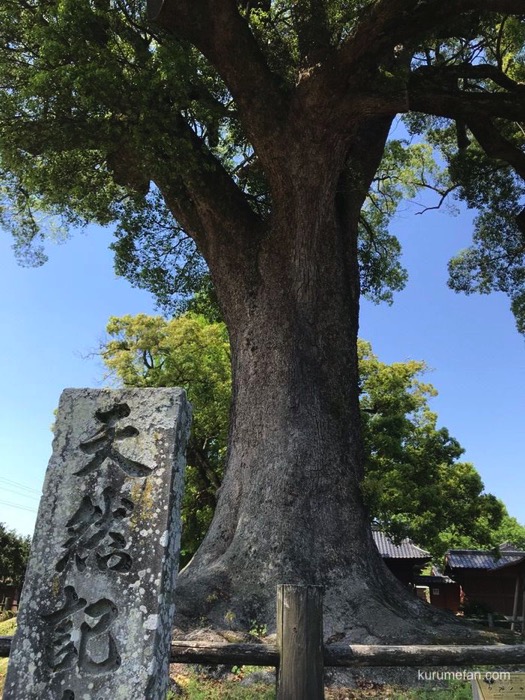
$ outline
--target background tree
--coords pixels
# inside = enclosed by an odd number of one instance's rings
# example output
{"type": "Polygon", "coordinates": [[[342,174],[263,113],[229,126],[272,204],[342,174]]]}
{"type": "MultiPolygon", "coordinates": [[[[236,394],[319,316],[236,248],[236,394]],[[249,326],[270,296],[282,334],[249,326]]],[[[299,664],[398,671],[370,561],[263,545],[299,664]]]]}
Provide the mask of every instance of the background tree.
{"type": "Polygon", "coordinates": [[[231,378],[229,345],[226,328],[223,323],[209,323],[203,316],[193,315],[166,322],[163,318],[141,315],[110,318],[107,329],[110,339],[102,350],[102,356],[107,367],[127,386],[183,386],[193,407],[192,429],[187,449],[187,464],[183,511],[183,529],[181,549],[181,564],[187,563],[196,550],[208,528],[216,505],[216,495],[222,480],[227,443],[229,407],[231,399],[231,378]]]}
{"type": "Polygon", "coordinates": [[[506,542],[512,543],[516,548],[518,550],[525,551],[525,527],[521,524],[513,517],[509,515],[504,507],[504,513],[501,522],[494,535],[493,539],[496,546],[506,542]]]}
{"type": "MultiPolygon", "coordinates": [[[[473,465],[458,461],[464,450],[445,428],[437,429],[437,416],[429,408],[428,400],[437,393],[432,385],[421,380],[427,366],[419,361],[385,364],[375,356],[369,343],[360,340],[358,344],[360,376],[360,403],[364,430],[365,462],[364,490],[371,518],[395,539],[411,537],[421,546],[430,550],[438,562],[450,547],[491,547],[503,542],[499,528],[506,512],[503,504],[490,494],[483,493],[483,481],[473,465]]],[[[182,564],[187,563],[206,534],[216,505],[216,495],[221,483],[226,452],[231,385],[227,332],[223,323],[207,321],[204,316],[191,314],[168,320],[141,314],[111,319],[107,327],[109,338],[101,353],[106,365],[127,386],[184,386],[194,409],[192,434],[189,441],[187,478],[183,509],[182,564]]],[[[196,302],[215,319],[218,313],[203,292],[196,302]]]]}
{"type": "Polygon", "coordinates": [[[30,538],[21,536],[13,530],[9,530],[3,523],[0,523],[0,580],[11,582],[16,586],[20,587],[23,581],[29,556],[30,546],[30,538]]]}
{"type": "Polygon", "coordinates": [[[364,467],[359,415],[356,343],[360,293],[383,299],[404,283],[397,242],[386,231],[399,191],[395,175],[402,144],[386,145],[395,115],[411,113],[410,127],[441,152],[446,174],[420,173],[416,183],[444,194],[453,191],[480,210],[474,245],[452,265],[452,284],[465,291],[499,289],[509,292],[519,324],[523,326],[523,190],[525,93],[523,85],[524,0],[273,0],[256,7],[229,0],[150,0],[150,23],[139,0],[6,0],[0,9],[0,143],[4,223],[15,232],[18,254],[39,258],[38,237],[84,221],[117,222],[117,269],[169,302],[174,291],[191,292],[204,272],[196,248],[206,261],[229,332],[232,350],[233,398],[227,466],[212,525],[196,556],[178,579],[179,612],[221,624],[225,610],[235,610],[238,618],[274,622],[274,583],[285,580],[326,585],[326,632],[348,632],[348,637],[423,638],[430,612],[410,599],[388,575],[373,547],[360,486],[364,467]]]}
{"type": "Polygon", "coordinates": [[[485,493],[481,477],[472,464],[459,461],[464,450],[456,439],[451,436],[446,428],[437,426],[437,415],[430,409],[428,400],[437,394],[436,388],[421,379],[427,369],[424,362],[416,361],[388,364],[382,363],[373,353],[369,343],[358,341],[361,396],[361,408],[365,449],[365,475],[363,487],[372,516],[381,527],[396,539],[409,537],[432,553],[438,562],[449,547],[491,547],[498,544],[498,530],[505,512],[503,504],[493,495],[485,493]]]}

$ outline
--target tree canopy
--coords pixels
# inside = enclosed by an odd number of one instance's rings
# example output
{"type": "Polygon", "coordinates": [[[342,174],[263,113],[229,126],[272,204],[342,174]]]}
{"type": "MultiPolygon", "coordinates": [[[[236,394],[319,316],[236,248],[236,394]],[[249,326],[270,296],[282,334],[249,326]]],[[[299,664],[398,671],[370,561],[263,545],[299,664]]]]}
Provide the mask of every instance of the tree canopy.
{"type": "MultiPolygon", "coordinates": [[[[375,356],[369,343],[359,340],[361,416],[363,421],[365,444],[365,477],[363,485],[372,519],[394,538],[411,537],[421,546],[430,550],[438,560],[447,548],[495,546],[506,539],[517,539],[520,526],[506,536],[498,529],[506,513],[505,506],[492,495],[485,493],[481,477],[472,464],[459,461],[464,450],[445,428],[437,428],[437,415],[430,410],[428,400],[437,393],[432,385],[422,380],[427,367],[420,361],[386,364],[375,356]]],[[[222,322],[209,322],[203,315],[189,314],[171,320],[140,314],[136,316],[112,317],[107,326],[108,340],[100,351],[106,366],[126,386],[184,386],[194,411],[192,435],[189,442],[186,487],[183,508],[182,562],[186,563],[196,550],[207,530],[216,504],[216,493],[221,483],[226,453],[231,388],[229,348],[226,328],[222,322]]]]}
{"type": "MultiPolygon", "coordinates": [[[[478,211],[473,244],[450,262],[450,286],[467,293],[500,290],[510,295],[520,331],[525,326],[523,177],[525,170],[523,119],[525,107],[524,27],[521,0],[455,0],[450,3],[405,1],[247,2],[223,2],[210,12],[207,2],[152,2],[150,11],[176,26],[175,37],[146,18],[144,3],[136,0],[63,0],[18,2],[5,0],[0,11],[0,162],[3,224],[15,234],[15,251],[25,263],[38,264],[46,258],[39,244],[44,236],[67,236],[70,229],[94,221],[117,226],[116,271],[155,293],[162,304],[172,308],[197,288],[207,268],[188,233],[204,248],[199,209],[207,197],[226,227],[235,212],[255,231],[272,210],[272,195],[256,132],[282,139],[282,130],[274,128],[280,113],[294,109],[292,96],[329,90],[340,99],[340,120],[344,120],[348,97],[359,103],[383,101],[385,108],[406,115],[407,139],[393,139],[386,148],[361,210],[359,247],[362,291],[375,300],[390,300],[392,291],[402,287],[407,276],[399,261],[399,243],[388,231],[389,221],[403,197],[413,197],[418,188],[436,192],[436,206],[452,195],[478,211]],[[266,123],[249,129],[245,117],[250,99],[257,108],[268,99],[266,123]],[[233,77],[235,61],[242,61],[243,76],[233,77]]],[[[331,128],[343,128],[336,120],[331,128]]]]}

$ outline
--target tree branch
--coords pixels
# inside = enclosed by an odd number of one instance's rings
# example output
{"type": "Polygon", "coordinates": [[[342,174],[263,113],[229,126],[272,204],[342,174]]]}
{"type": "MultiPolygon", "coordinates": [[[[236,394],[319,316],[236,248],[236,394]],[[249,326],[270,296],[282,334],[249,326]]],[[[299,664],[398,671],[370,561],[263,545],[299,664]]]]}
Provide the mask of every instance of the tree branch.
{"type": "Polygon", "coordinates": [[[408,109],[414,111],[457,119],[463,119],[467,121],[471,118],[475,118],[482,114],[488,118],[500,118],[508,120],[525,121],[525,90],[517,90],[511,94],[502,92],[494,93],[474,92],[456,89],[446,90],[441,82],[424,79],[414,73],[410,79],[408,87],[408,109]]]}
{"type": "Polygon", "coordinates": [[[397,45],[422,37],[431,30],[435,30],[445,22],[457,22],[458,16],[473,12],[525,15],[525,8],[523,0],[446,0],[380,0],[367,9],[355,32],[347,40],[341,49],[337,61],[339,68],[349,72],[361,61],[377,61],[379,56],[390,56],[397,45]]]}
{"type": "MultiPolygon", "coordinates": [[[[394,110],[403,111],[402,79],[392,80],[392,95],[387,95],[385,89],[385,77],[378,69],[381,65],[399,75],[400,68],[407,69],[404,45],[422,39],[431,31],[435,31],[448,23],[453,28],[458,19],[473,12],[525,15],[525,4],[523,0],[426,0],[379,0],[366,7],[356,27],[336,53],[312,74],[308,89],[315,93],[317,104],[337,104],[339,113],[345,110],[343,105],[354,102],[360,94],[364,111],[368,108],[363,96],[366,91],[373,94],[375,81],[379,81],[379,91],[394,110]]],[[[387,109],[383,108],[383,113],[387,113],[387,109]]]]}
{"type": "Polygon", "coordinates": [[[274,152],[276,138],[281,131],[282,115],[286,108],[286,97],[279,80],[272,72],[246,21],[239,13],[234,0],[148,0],[148,11],[151,18],[179,37],[192,43],[211,63],[221,76],[236,102],[245,128],[255,148],[259,150],[261,159],[269,152],[274,152]]]}
{"type": "Polygon", "coordinates": [[[383,156],[386,143],[392,122],[392,118],[386,117],[377,117],[373,119],[366,119],[357,131],[348,154],[347,165],[353,172],[360,174],[355,180],[353,191],[352,206],[359,212],[370,190],[370,186],[379,167],[383,156]]]}
{"type": "Polygon", "coordinates": [[[469,128],[480,145],[489,157],[504,161],[513,167],[525,182],[525,153],[520,149],[505,138],[502,135],[497,128],[489,119],[483,118],[473,118],[467,121],[469,128]]]}
{"type": "Polygon", "coordinates": [[[442,80],[448,82],[452,80],[464,79],[481,80],[489,80],[503,88],[509,91],[525,91],[525,84],[514,81],[499,68],[493,65],[487,64],[462,64],[458,65],[450,65],[422,66],[416,69],[413,74],[415,76],[421,76],[422,79],[436,79],[436,81],[442,80]]]}
{"type": "Polygon", "coordinates": [[[206,486],[206,489],[212,501],[215,507],[216,497],[212,491],[217,492],[221,485],[221,481],[215,472],[213,467],[204,450],[199,446],[195,437],[189,440],[187,451],[187,461],[198,470],[201,477],[206,486]]]}
{"type": "Polygon", "coordinates": [[[472,12],[525,14],[524,0],[417,0],[379,0],[365,8],[355,29],[348,37],[338,51],[312,72],[311,76],[298,86],[298,93],[307,109],[323,106],[327,112],[330,104],[334,115],[333,128],[340,129],[354,116],[361,114],[393,114],[406,111],[408,106],[404,76],[409,71],[408,57],[410,53],[404,50],[404,44],[423,38],[430,32],[448,25],[453,36],[458,18],[472,12]],[[382,65],[391,76],[379,69],[382,65]]]}
{"type": "Polygon", "coordinates": [[[192,164],[184,170],[184,174],[176,176],[171,171],[166,178],[166,172],[161,163],[153,175],[153,179],[163,194],[174,215],[197,243],[205,257],[210,248],[216,246],[218,236],[225,244],[239,246],[244,239],[255,241],[262,228],[262,220],[251,208],[244,194],[218,160],[180,115],[176,121],[176,136],[189,144],[193,153],[192,164]]]}
{"type": "Polygon", "coordinates": [[[431,186],[427,185],[423,185],[424,188],[430,189],[440,195],[440,199],[436,205],[423,207],[421,211],[416,212],[416,215],[422,215],[429,211],[435,210],[439,210],[443,204],[450,193],[457,189],[458,185],[453,185],[449,187],[443,191],[431,186]]]}
{"type": "Polygon", "coordinates": [[[483,149],[490,157],[501,160],[512,166],[521,177],[525,180],[525,153],[502,135],[493,120],[498,118],[517,121],[525,120],[525,85],[518,83],[511,79],[495,66],[480,64],[449,66],[422,67],[413,72],[409,82],[409,105],[412,110],[451,118],[467,125],[483,149]],[[457,84],[450,84],[461,78],[488,79],[509,91],[506,92],[475,92],[458,89],[457,84]]]}

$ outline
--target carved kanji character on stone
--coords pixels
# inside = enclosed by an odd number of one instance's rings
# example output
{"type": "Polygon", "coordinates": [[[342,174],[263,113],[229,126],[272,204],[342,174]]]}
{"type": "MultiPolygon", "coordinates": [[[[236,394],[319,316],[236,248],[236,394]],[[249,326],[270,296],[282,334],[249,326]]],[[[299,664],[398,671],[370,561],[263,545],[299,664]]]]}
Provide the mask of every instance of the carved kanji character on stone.
{"type": "MultiPolygon", "coordinates": [[[[79,598],[73,586],[65,586],[64,591],[66,601],[63,607],[52,613],[40,616],[51,625],[51,635],[46,650],[48,662],[53,671],[58,672],[72,668],[77,665],[80,670],[89,675],[94,676],[109,673],[117,669],[121,662],[115,639],[109,628],[118,616],[118,608],[111,600],[103,598],[88,606],[85,598],[79,598]],[[96,661],[92,658],[89,647],[92,640],[105,634],[106,640],[97,640],[96,647],[100,658],[100,648],[105,649],[105,658],[96,661]],[[75,623],[74,615],[83,611],[84,621],[75,623]],[[92,624],[84,618],[89,618],[96,622],[92,624]]],[[[68,690],[64,692],[63,699],[75,696],[68,690]]]]}
{"type": "MultiPolygon", "coordinates": [[[[85,615],[98,620],[93,626],[85,621],[81,624],[79,650],[79,669],[91,675],[99,675],[115,671],[120,665],[121,661],[115,640],[109,628],[118,615],[118,607],[108,599],[102,599],[85,608],[85,615]],[[101,661],[94,661],[89,652],[89,644],[92,639],[103,634],[107,637],[107,654],[105,659],[101,661]]],[[[97,646],[101,645],[99,639],[97,646]]]]}
{"type": "Polygon", "coordinates": [[[129,425],[121,428],[117,427],[118,421],[130,414],[129,406],[125,403],[117,404],[108,411],[96,411],[95,416],[98,421],[103,424],[99,431],[79,445],[80,449],[85,453],[94,455],[92,459],[75,474],[81,476],[94,471],[102,465],[106,460],[110,460],[129,476],[134,477],[146,477],[151,473],[152,469],[136,461],[122,455],[114,446],[114,442],[137,436],[140,432],[134,427],[129,425]]]}
{"type": "Polygon", "coordinates": [[[73,586],[65,586],[64,593],[66,600],[64,606],[58,610],[50,614],[40,616],[52,626],[51,640],[46,650],[48,663],[54,671],[61,671],[72,667],[78,662],[78,652],[72,639],[73,625],[72,616],[77,612],[83,609],[87,602],[84,598],[79,598],[73,586]]]}
{"type": "Polygon", "coordinates": [[[134,507],[131,501],[121,496],[117,496],[111,487],[106,487],[102,493],[101,499],[97,502],[88,496],[84,496],[78,509],[66,524],[69,536],[62,546],[66,551],[54,568],[59,572],[64,571],[70,562],[74,561],[77,570],[84,571],[87,565],[86,560],[93,551],[97,567],[101,570],[129,571],[132,565],[132,557],[125,551],[126,541],[123,535],[116,529],[119,521],[129,517],[134,507]]]}

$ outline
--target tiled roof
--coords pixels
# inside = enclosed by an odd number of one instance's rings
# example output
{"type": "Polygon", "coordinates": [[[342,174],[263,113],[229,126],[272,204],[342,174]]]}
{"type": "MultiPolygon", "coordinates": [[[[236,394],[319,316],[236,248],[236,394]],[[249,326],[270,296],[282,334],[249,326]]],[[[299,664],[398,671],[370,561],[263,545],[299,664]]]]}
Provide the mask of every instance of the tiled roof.
{"type": "Polygon", "coordinates": [[[525,560],[525,552],[523,556],[522,556],[507,562],[500,562],[498,565],[497,570],[499,570],[503,568],[511,567],[519,564],[523,564],[525,560]]]}
{"type": "Polygon", "coordinates": [[[449,550],[446,555],[446,567],[451,570],[458,569],[480,569],[491,570],[500,568],[519,561],[525,557],[525,552],[521,551],[504,551],[499,554],[484,550],[449,550]]]}
{"type": "Polygon", "coordinates": [[[498,546],[498,549],[503,552],[503,551],[508,552],[514,552],[519,551],[515,544],[511,542],[507,541],[504,542],[498,546]]]}
{"type": "Polygon", "coordinates": [[[399,544],[394,544],[391,539],[387,537],[385,533],[379,530],[373,528],[372,532],[375,543],[380,553],[383,558],[410,559],[428,560],[432,557],[429,552],[420,548],[413,544],[411,540],[407,538],[403,539],[399,544]]]}

